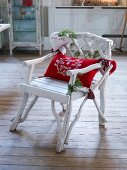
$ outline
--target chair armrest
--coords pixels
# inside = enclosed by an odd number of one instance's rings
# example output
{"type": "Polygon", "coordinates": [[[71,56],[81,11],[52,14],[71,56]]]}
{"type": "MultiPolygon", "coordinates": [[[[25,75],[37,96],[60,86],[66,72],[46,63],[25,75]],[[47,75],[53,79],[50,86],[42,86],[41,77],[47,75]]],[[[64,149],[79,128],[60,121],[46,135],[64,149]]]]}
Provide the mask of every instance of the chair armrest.
{"type": "Polygon", "coordinates": [[[44,61],[45,61],[50,58],[54,56],[57,52],[52,52],[54,53],[51,53],[37,59],[30,60],[24,61],[24,65],[28,66],[28,70],[26,78],[26,83],[28,83],[28,85],[31,81],[33,74],[34,70],[34,66],[37,64],[41,63],[44,61]]]}
{"type": "Polygon", "coordinates": [[[36,59],[28,60],[24,61],[24,65],[30,66],[31,65],[35,65],[47,60],[48,59],[55,55],[57,52],[53,52],[53,53],[48,54],[42,57],[36,59]]]}
{"type": "MultiPolygon", "coordinates": [[[[72,85],[74,84],[77,76],[77,74],[83,74],[96,69],[101,69],[102,67],[102,63],[100,62],[101,63],[93,64],[85,68],[81,69],[68,70],[67,73],[68,76],[70,76],[70,79],[69,84],[72,85]]],[[[100,86],[100,85],[109,74],[110,70],[112,69],[113,65],[111,64],[105,71],[102,75],[103,75],[100,80],[99,80],[97,84],[95,84],[95,86],[91,89],[93,90],[98,87],[100,86]]]]}
{"type": "Polygon", "coordinates": [[[95,69],[98,69],[102,67],[101,63],[95,63],[97,64],[93,64],[87,67],[81,69],[77,69],[69,70],[66,72],[68,76],[72,77],[70,76],[76,76],[78,74],[82,74],[86,73],[95,69]]]}
{"type": "Polygon", "coordinates": [[[93,70],[102,68],[101,62],[99,63],[93,64],[87,67],[80,69],[68,70],[66,73],[69,77],[70,75],[70,79],[69,84],[72,85],[75,83],[77,75],[79,74],[83,74],[93,70]]]}

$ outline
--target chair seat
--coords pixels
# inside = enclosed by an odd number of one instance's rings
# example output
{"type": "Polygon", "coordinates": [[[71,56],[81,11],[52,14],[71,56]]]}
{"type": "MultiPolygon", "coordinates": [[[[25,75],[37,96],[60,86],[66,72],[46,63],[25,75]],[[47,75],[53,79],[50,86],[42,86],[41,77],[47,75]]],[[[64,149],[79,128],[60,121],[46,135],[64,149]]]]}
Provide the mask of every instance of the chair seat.
{"type": "MultiPolygon", "coordinates": [[[[68,101],[68,96],[69,98],[68,91],[68,82],[54,79],[46,77],[41,77],[43,78],[38,78],[33,80],[30,84],[21,84],[21,88],[24,92],[35,95],[39,96],[53,100],[57,101],[61,103],[66,104],[68,101]]],[[[85,91],[86,93],[88,92],[88,88],[83,87],[83,90],[84,92],[79,91],[73,92],[72,96],[72,100],[74,100],[83,97],[85,95],[85,91]]]]}

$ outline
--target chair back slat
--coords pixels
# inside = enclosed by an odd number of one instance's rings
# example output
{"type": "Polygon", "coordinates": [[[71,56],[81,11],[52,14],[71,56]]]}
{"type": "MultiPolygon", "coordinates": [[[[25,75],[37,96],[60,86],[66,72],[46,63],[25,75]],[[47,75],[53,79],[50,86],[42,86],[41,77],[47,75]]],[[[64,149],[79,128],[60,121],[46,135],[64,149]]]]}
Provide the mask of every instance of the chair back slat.
{"type": "Polygon", "coordinates": [[[78,56],[86,58],[88,58],[88,54],[87,56],[88,52],[90,56],[94,58],[95,53],[98,52],[98,57],[100,58],[104,58],[111,59],[111,49],[113,45],[113,41],[106,38],[101,37],[94,34],[91,34],[87,32],[83,32],[85,33],[76,33],[77,39],[75,39],[71,37],[69,43],[65,45],[65,47],[67,50],[67,54],[78,57],[78,56]]]}

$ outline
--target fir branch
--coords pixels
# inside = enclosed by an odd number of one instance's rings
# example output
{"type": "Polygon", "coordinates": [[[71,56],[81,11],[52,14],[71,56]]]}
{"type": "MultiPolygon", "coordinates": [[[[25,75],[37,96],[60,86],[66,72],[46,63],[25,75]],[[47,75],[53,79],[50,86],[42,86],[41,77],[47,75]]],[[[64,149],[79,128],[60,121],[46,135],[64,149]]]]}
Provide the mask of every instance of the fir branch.
{"type": "Polygon", "coordinates": [[[80,58],[80,52],[79,51],[75,51],[74,56],[78,58],[79,56],[80,58]]]}
{"type": "Polygon", "coordinates": [[[101,58],[100,55],[99,51],[97,50],[93,52],[95,53],[92,55],[89,51],[86,55],[85,53],[85,58],[89,58],[91,59],[94,58],[94,59],[98,58],[96,59],[101,58]]]}
{"type": "Polygon", "coordinates": [[[66,29],[62,31],[57,34],[61,37],[69,35],[70,38],[77,39],[77,38],[76,34],[72,31],[68,29],[66,29]]]}
{"type": "Polygon", "coordinates": [[[75,81],[76,82],[72,85],[69,84],[68,87],[68,93],[67,94],[71,95],[72,91],[73,93],[77,86],[78,87],[82,87],[83,86],[81,81],[77,78],[75,81]]]}

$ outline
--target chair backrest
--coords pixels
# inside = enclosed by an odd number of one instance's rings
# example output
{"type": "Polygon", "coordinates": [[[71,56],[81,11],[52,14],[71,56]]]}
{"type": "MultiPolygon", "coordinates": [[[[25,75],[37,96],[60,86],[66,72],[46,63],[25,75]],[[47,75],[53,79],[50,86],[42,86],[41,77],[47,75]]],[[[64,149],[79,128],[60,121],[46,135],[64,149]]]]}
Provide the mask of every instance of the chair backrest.
{"type": "MultiPolygon", "coordinates": [[[[62,47],[60,43],[60,48],[63,47],[67,48],[66,49],[67,55],[68,55],[72,56],[77,57],[92,58],[102,58],[111,59],[111,50],[113,45],[113,41],[106,38],[101,37],[94,34],[92,34],[88,32],[78,32],[80,33],[75,33],[75,36],[74,36],[70,33],[71,34],[66,34],[66,36],[63,36],[63,40],[65,37],[65,43],[61,44],[63,45],[62,47]],[[67,39],[68,36],[68,41],[67,39]]],[[[54,33],[57,34],[59,35],[59,33],[54,33]]]]}

